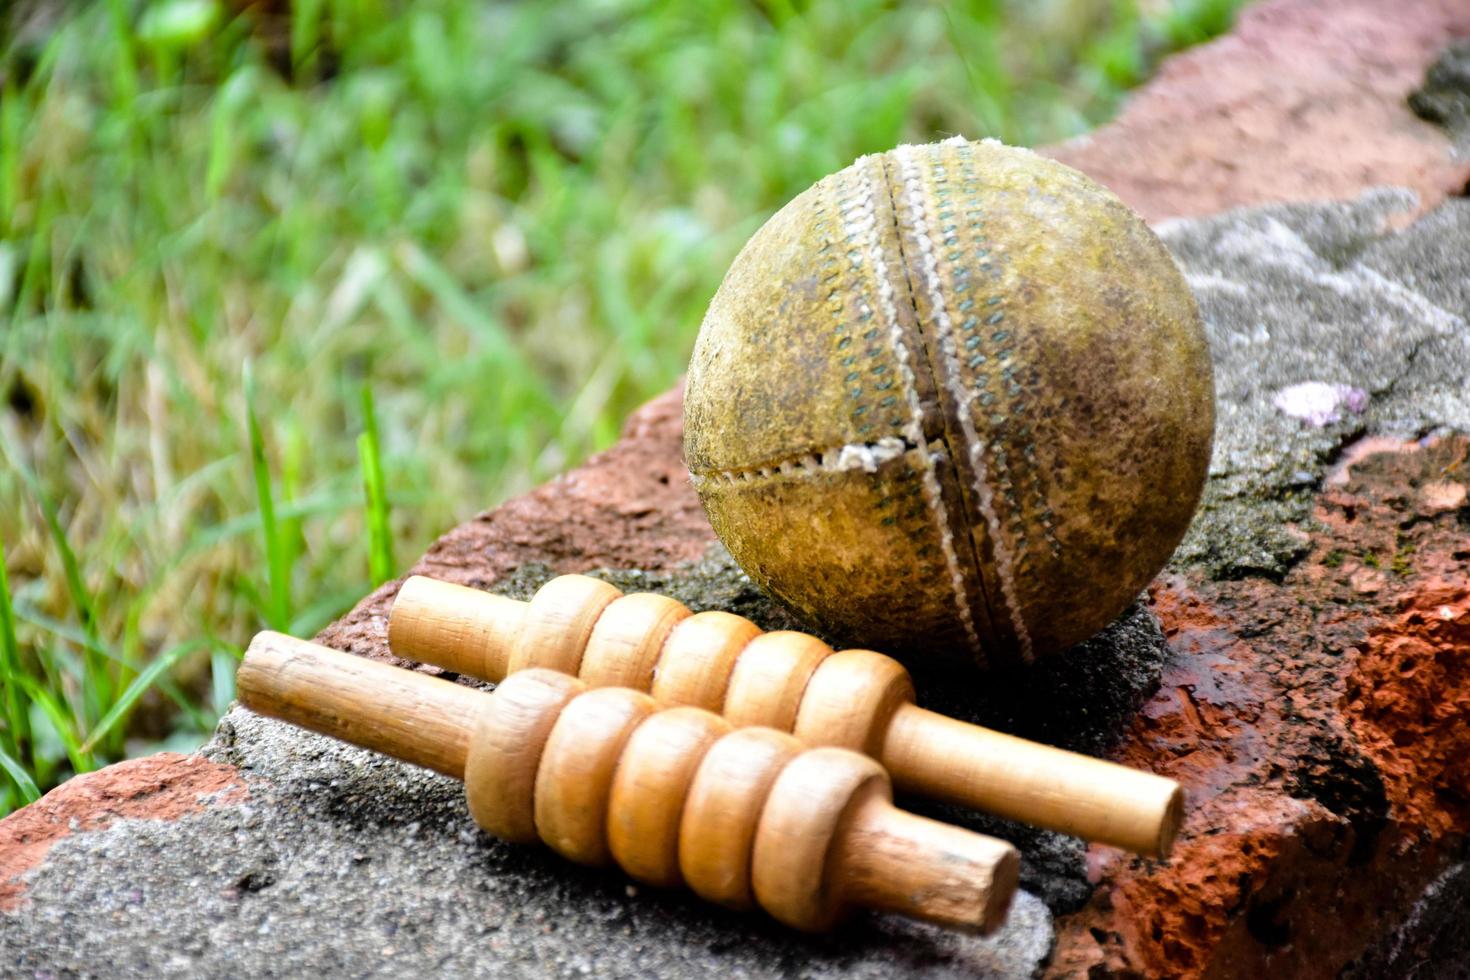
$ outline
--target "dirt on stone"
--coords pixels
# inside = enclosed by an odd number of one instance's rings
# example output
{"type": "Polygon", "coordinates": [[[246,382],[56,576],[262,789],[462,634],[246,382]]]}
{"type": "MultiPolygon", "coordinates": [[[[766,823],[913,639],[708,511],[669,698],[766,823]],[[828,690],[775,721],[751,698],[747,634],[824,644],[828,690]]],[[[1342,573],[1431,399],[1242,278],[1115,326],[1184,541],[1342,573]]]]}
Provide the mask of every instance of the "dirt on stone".
{"type": "Polygon", "coordinates": [[[1462,578],[1459,582],[1430,581],[1400,600],[1400,613],[1373,632],[1349,679],[1342,709],[1359,740],[1382,774],[1397,816],[1407,826],[1420,826],[1436,834],[1463,833],[1470,828],[1470,707],[1470,589],[1462,578]]]}
{"type": "Polygon", "coordinates": [[[42,862],[52,846],[73,833],[100,830],[121,819],[173,820],[209,806],[234,805],[250,798],[241,773],[232,766],[211,762],[197,755],[164,753],[124,762],[72,779],[49,793],[39,801],[0,820],[0,913],[15,911],[25,900],[24,875],[42,862]]]}
{"type": "Polygon", "coordinates": [[[1454,44],[1447,48],[1427,71],[1422,86],[1409,95],[1408,104],[1419,117],[1444,128],[1452,134],[1463,148],[1470,147],[1470,39],[1454,44]]]}
{"type": "Polygon", "coordinates": [[[1353,480],[1331,494],[1324,518],[1338,525],[1361,525],[1375,509],[1392,508],[1400,517],[1390,540],[1386,532],[1362,554],[1384,555],[1377,564],[1390,564],[1384,586],[1394,603],[1368,635],[1347,678],[1340,708],[1350,728],[1383,777],[1396,819],[1405,826],[1422,828],[1436,837],[1470,831],[1470,703],[1470,583],[1463,570],[1470,557],[1470,512],[1466,491],[1470,481],[1470,439],[1446,438],[1423,443],[1408,442],[1400,453],[1382,455],[1357,466],[1353,480]],[[1383,480],[1396,470],[1405,477],[1383,489],[1383,480]],[[1408,588],[1395,587],[1411,568],[1415,573],[1408,588]]]}

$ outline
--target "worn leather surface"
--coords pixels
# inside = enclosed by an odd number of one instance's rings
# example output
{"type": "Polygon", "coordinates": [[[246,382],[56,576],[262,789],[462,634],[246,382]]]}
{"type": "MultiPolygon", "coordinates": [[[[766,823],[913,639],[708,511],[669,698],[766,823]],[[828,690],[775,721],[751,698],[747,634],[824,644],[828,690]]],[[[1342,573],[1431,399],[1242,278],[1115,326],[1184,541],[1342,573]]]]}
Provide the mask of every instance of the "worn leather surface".
{"type": "Polygon", "coordinates": [[[1024,149],[954,140],[866,157],[804,192],[770,220],[740,253],[710,306],[691,363],[685,405],[687,463],[715,530],[749,574],[808,621],[853,643],[919,655],[963,648],[983,661],[1022,661],[1078,643],[1116,617],[1165,562],[1185,531],[1207,473],[1214,420],[1212,370],[1196,307],[1169,255],[1139,217],[1084,175],[1024,149]]]}

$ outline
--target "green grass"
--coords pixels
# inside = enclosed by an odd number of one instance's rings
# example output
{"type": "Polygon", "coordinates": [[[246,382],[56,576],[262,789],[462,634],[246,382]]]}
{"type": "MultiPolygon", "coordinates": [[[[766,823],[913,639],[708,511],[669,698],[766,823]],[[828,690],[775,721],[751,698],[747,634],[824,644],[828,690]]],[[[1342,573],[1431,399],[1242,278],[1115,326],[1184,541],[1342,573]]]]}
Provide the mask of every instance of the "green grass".
{"type": "Polygon", "coordinates": [[[0,66],[0,534],[8,580],[0,577],[0,813],[79,771],[162,746],[196,746],[231,699],[241,645],[265,625],[309,636],[451,524],[555,474],[613,440],[625,413],[679,376],[708,297],[742,241],[789,196],[862,153],[957,133],[1039,144],[1076,134],[1104,119],[1167,51],[1224,30],[1237,2],[1137,3],[1127,0],[895,5],[872,2],[500,3],[319,0],[257,5],[114,0],[66,5],[40,30],[9,29],[0,66]]]}

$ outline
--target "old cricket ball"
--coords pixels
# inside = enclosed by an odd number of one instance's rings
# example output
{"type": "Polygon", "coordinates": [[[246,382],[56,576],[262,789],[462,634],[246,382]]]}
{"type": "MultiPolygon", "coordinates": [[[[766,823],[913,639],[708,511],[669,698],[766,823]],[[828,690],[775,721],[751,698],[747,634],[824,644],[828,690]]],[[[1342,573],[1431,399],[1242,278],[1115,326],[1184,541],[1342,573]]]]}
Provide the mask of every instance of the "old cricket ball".
{"type": "Polygon", "coordinates": [[[1023,149],[954,139],[865,157],[814,185],[773,216],[742,249],[712,300],[695,346],[685,394],[685,453],[692,479],[716,532],[751,578],[818,629],[843,641],[913,657],[963,650],[992,665],[1011,663],[1076,644],[1112,621],[1162,567],[1186,530],[1206,479],[1214,420],[1213,377],[1206,341],[1190,291],[1164,247],[1139,217],[1109,192],[1076,171],[1023,149]]]}

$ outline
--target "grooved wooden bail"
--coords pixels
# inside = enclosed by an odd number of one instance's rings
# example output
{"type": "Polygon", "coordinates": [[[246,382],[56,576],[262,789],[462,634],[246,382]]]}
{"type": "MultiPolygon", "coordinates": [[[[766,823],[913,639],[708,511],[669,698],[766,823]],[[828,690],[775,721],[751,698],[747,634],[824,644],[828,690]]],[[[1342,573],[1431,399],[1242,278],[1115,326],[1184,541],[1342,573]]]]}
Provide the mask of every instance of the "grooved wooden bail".
{"type": "Polygon", "coordinates": [[[490,695],[276,634],[263,634],[253,642],[238,675],[242,701],[255,710],[466,779],[471,813],[485,830],[515,840],[540,839],[566,857],[585,864],[618,863],[633,878],[656,886],[687,882],[699,895],[740,908],[756,903],[778,920],[800,929],[825,929],[852,906],[868,906],[981,932],[1000,924],[1015,890],[1019,854],[1007,843],[901,812],[890,803],[887,775],[871,758],[837,748],[804,750],[794,737],[761,727],[731,731],[728,721],[692,706],[657,711],[650,696],[624,688],[587,689],[581,681],[545,669],[522,670],[490,695]]]}
{"type": "Polygon", "coordinates": [[[397,655],[497,681],[522,667],[537,666],[576,672],[592,686],[623,684],[647,691],[662,705],[684,704],[720,711],[734,726],[765,725],[792,732],[809,745],[835,745],[869,753],[890,770],[897,787],[1147,855],[1167,857],[1182,820],[1184,795],[1174,780],[956,721],[917,707],[907,672],[894,659],[863,649],[837,652],[815,638],[798,632],[763,633],[749,621],[722,611],[693,614],[672,599],[646,594],[623,596],[611,585],[583,576],[553,578],[528,604],[414,576],[405,583],[389,617],[390,644],[397,655]]]}

